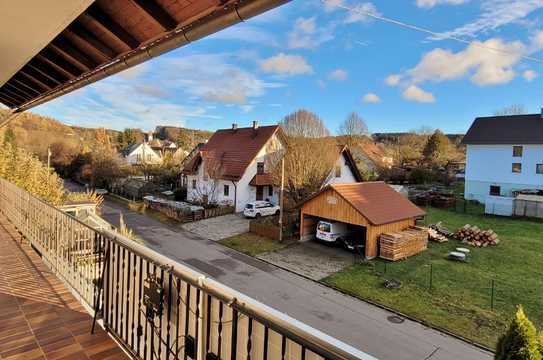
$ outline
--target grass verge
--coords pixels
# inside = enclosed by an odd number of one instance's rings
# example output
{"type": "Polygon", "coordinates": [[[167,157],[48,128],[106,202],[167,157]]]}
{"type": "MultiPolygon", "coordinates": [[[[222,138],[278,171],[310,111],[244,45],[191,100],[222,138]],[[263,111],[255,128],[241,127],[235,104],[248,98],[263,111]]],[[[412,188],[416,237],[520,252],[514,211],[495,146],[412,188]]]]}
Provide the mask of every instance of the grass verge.
{"type": "Polygon", "coordinates": [[[497,247],[472,248],[468,263],[452,262],[446,259],[448,252],[463,244],[454,240],[444,244],[430,243],[428,250],[421,254],[397,263],[386,262],[378,259],[366,264],[353,265],[324,279],[323,282],[358,297],[379,303],[492,348],[511,317],[517,304],[522,304],[528,315],[540,329],[543,325],[543,290],[540,282],[543,277],[543,222],[525,219],[515,219],[475,214],[463,214],[441,209],[427,208],[427,223],[441,222],[452,230],[467,223],[484,228],[491,228],[497,232],[501,241],[497,247]],[[385,279],[399,280],[403,286],[399,289],[393,290],[384,288],[383,283],[385,279]]]}
{"type": "Polygon", "coordinates": [[[223,245],[239,251],[251,256],[255,256],[263,253],[275,251],[282,249],[289,245],[287,242],[280,243],[277,241],[251,233],[246,233],[220,240],[219,243],[223,245]]]}

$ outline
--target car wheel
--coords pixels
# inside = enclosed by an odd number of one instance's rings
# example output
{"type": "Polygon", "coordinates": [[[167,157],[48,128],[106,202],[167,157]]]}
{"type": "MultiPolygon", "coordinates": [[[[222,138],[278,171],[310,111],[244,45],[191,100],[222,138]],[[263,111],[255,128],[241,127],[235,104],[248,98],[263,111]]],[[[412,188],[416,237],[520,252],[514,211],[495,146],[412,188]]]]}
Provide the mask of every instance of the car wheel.
{"type": "Polygon", "coordinates": [[[277,210],[275,213],[275,215],[280,215],[280,210],[277,210]]]}
{"type": "Polygon", "coordinates": [[[259,219],[261,216],[261,214],[260,213],[256,213],[255,215],[255,219],[259,219]]]}

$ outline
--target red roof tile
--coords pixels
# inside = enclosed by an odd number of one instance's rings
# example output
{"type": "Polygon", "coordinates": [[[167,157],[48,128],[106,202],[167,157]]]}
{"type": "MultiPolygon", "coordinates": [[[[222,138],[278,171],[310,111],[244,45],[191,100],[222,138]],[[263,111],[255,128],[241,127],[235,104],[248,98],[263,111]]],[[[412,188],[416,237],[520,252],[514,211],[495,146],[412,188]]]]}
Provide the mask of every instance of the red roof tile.
{"type": "Polygon", "coordinates": [[[239,180],[243,175],[246,169],[253,160],[268,141],[279,129],[278,125],[273,126],[261,126],[256,129],[250,127],[246,128],[228,129],[217,130],[203,147],[198,155],[187,164],[184,169],[184,173],[194,173],[198,167],[200,159],[208,159],[221,163],[221,178],[235,180],[239,180]]]}

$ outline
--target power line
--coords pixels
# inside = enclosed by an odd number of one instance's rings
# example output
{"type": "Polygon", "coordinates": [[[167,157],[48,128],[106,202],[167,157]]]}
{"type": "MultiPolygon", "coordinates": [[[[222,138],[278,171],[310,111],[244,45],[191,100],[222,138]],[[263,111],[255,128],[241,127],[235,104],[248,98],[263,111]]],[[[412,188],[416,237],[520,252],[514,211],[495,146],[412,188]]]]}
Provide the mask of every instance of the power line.
{"type": "Polygon", "coordinates": [[[343,9],[347,11],[361,15],[367,16],[376,20],[395,25],[434,36],[439,39],[447,39],[456,41],[465,44],[470,45],[501,53],[518,56],[523,59],[543,64],[543,59],[527,55],[524,55],[506,50],[486,45],[482,43],[468,40],[452,35],[440,33],[429,29],[390,18],[359,8],[347,6],[337,2],[328,0],[321,0],[322,3],[331,6],[343,9]]]}

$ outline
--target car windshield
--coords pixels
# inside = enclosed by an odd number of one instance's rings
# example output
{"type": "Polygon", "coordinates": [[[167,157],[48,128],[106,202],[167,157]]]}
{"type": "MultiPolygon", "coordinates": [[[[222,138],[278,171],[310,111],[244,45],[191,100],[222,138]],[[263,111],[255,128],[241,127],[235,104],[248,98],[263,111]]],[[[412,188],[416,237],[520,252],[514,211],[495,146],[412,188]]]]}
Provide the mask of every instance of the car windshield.
{"type": "Polygon", "coordinates": [[[246,209],[253,209],[253,205],[251,204],[247,204],[246,207],[246,209]]]}
{"type": "Polygon", "coordinates": [[[330,224],[325,222],[320,222],[318,226],[318,230],[322,231],[323,232],[330,232],[330,224]]]}

